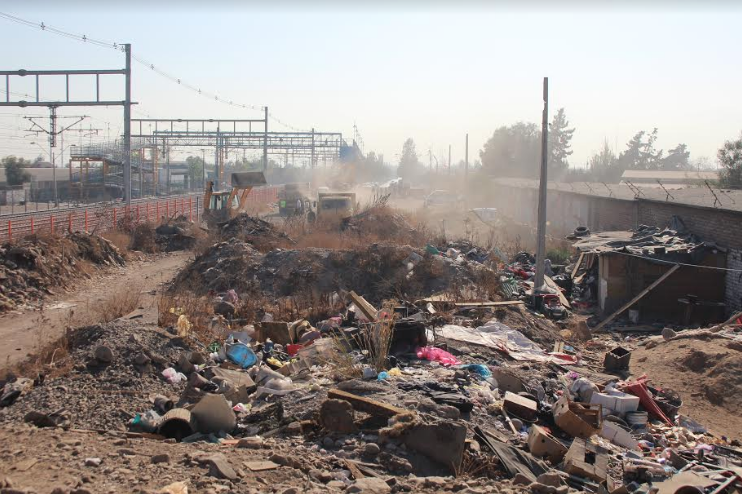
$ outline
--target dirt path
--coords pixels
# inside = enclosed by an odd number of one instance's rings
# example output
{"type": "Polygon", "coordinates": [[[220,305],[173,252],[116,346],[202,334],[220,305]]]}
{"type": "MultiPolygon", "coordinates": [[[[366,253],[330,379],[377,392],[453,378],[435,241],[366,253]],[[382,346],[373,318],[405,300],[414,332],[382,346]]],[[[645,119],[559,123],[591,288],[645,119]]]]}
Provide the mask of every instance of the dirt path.
{"type": "Polygon", "coordinates": [[[193,254],[189,252],[177,252],[168,254],[161,254],[149,259],[129,261],[125,267],[117,268],[83,281],[73,289],[48,300],[43,311],[33,310],[13,311],[0,317],[0,368],[23,360],[43,343],[62,335],[70,320],[79,320],[87,311],[89,306],[106,299],[122,287],[128,287],[139,290],[142,294],[140,306],[144,308],[145,322],[156,321],[156,309],[157,297],[162,283],[168,282],[193,254]]]}

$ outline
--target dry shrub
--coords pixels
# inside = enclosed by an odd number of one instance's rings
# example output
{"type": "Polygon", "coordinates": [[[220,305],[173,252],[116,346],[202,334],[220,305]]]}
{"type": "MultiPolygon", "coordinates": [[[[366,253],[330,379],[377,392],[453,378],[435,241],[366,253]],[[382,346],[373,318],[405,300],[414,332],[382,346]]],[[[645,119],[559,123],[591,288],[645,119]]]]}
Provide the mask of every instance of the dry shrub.
{"type": "Polygon", "coordinates": [[[139,308],[141,297],[141,285],[134,285],[132,286],[120,286],[105,299],[92,305],[88,302],[87,307],[87,324],[106,323],[122,317],[139,308]]]}
{"type": "Polygon", "coordinates": [[[159,250],[156,239],[155,225],[148,222],[146,223],[141,223],[133,226],[131,236],[131,249],[147,253],[155,253],[159,250]]]}
{"type": "Polygon", "coordinates": [[[101,237],[107,240],[117,248],[122,255],[126,255],[130,247],[131,243],[131,236],[125,232],[117,231],[107,231],[100,234],[101,237]]]}
{"type": "Polygon", "coordinates": [[[394,333],[394,322],[392,318],[388,318],[375,323],[370,323],[358,337],[359,346],[368,352],[369,363],[377,372],[381,372],[387,369],[387,359],[392,340],[394,333]]]}

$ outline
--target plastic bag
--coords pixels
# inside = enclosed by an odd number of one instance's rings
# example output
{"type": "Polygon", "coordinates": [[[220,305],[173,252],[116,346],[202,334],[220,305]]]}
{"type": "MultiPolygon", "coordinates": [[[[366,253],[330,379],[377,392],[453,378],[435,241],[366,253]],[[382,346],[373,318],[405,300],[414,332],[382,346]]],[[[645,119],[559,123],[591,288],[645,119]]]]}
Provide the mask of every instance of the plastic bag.
{"type": "Polygon", "coordinates": [[[169,367],[162,371],[162,376],[171,384],[177,384],[187,379],[185,375],[176,371],[173,367],[169,367]]]}
{"type": "Polygon", "coordinates": [[[248,347],[241,343],[236,343],[228,347],[226,354],[230,361],[238,365],[244,369],[251,367],[257,363],[257,355],[248,347]]]}
{"type": "Polygon", "coordinates": [[[457,365],[461,364],[453,355],[446,351],[432,346],[418,348],[416,353],[418,358],[438,362],[445,366],[457,365]]]}
{"type": "Polygon", "coordinates": [[[474,372],[482,377],[486,379],[487,378],[492,377],[492,373],[487,365],[481,364],[468,364],[460,367],[461,369],[465,369],[474,372]]]}
{"type": "Polygon", "coordinates": [[[178,336],[182,337],[187,336],[191,328],[191,324],[186,315],[184,314],[179,316],[176,324],[178,336]]]}

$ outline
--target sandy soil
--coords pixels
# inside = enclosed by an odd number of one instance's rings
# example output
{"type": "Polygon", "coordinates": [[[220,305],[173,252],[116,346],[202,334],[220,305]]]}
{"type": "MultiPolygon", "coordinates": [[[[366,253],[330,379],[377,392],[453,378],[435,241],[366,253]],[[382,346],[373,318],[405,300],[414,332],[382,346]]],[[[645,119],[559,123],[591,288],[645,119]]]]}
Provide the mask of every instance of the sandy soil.
{"type": "Polygon", "coordinates": [[[24,359],[46,342],[62,335],[66,326],[84,313],[90,305],[105,299],[123,286],[142,291],[141,306],[145,308],[145,322],[156,321],[156,296],[152,291],[158,291],[163,282],[168,282],[193,254],[189,252],[177,252],[168,254],[160,254],[139,260],[129,261],[125,267],[113,269],[80,282],[72,291],[62,292],[47,300],[44,310],[32,310],[12,311],[0,317],[0,359],[3,366],[11,365],[24,359]]]}
{"type": "Polygon", "coordinates": [[[661,343],[655,347],[649,349],[642,347],[633,352],[631,360],[631,374],[637,376],[646,373],[654,385],[671,389],[679,393],[683,401],[680,413],[685,414],[709,428],[712,433],[742,440],[742,416],[738,413],[742,407],[742,344],[723,339],[714,339],[706,341],[694,339],[680,339],[661,343]]]}

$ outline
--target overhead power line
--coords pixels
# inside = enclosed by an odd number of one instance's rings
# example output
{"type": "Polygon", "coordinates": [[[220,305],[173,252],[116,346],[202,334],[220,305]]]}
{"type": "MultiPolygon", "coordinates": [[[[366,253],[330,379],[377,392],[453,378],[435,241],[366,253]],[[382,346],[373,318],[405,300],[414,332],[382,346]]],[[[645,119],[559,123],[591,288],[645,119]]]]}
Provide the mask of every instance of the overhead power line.
{"type": "MultiPolygon", "coordinates": [[[[168,73],[153,63],[137,55],[133,54],[131,59],[148,68],[157,74],[191,91],[198,95],[216,102],[238,108],[262,111],[266,106],[258,106],[237,102],[228,98],[220,97],[215,91],[208,91],[181,78],[168,73]]],[[[100,47],[109,48],[124,52],[124,44],[115,42],[92,38],[85,35],[80,35],[59,29],[46,24],[43,22],[37,23],[0,11],[0,17],[13,22],[29,27],[100,47]]],[[[290,130],[299,131],[308,131],[305,129],[297,128],[281,120],[269,112],[269,118],[290,130]]]]}

